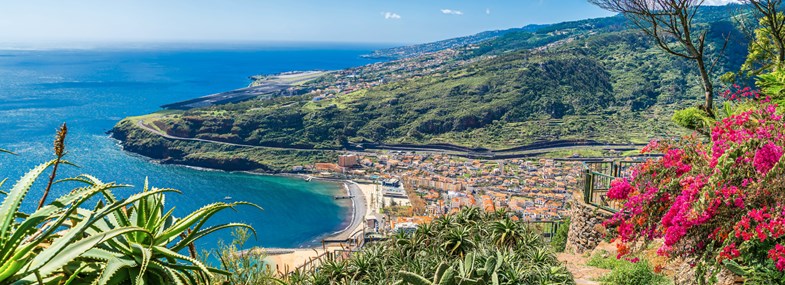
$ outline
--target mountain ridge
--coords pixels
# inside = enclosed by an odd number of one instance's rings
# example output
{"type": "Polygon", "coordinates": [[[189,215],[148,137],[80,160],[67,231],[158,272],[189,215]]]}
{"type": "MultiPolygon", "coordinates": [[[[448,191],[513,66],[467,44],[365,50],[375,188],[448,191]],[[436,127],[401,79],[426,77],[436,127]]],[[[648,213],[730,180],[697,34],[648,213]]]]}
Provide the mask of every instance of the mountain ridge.
{"type": "MultiPolygon", "coordinates": [[[[554,24],[539,28],[534,32],[513,32],[476,44],[442,50],[413,57],[338,71],[299,85],[293,90],[239,103],[193,109],[178,113],[159,116],[149,122],[167,134],[211,140],[271,147],[287,147],[331,150],[345,148],[359,143],[400,144],[431,144],[446,143],[473,148],[500,149],[523,146],[540,141],[585,139],[612,144],[641,144],[653,138],[673,135],[673,130],[680,131],[669,120],[673,110],[696,104],[700,88],[690,62],[666,55],[639,33],[630,29],[624,18],[617,16],[554,24]]],[[[709,26],[709,54],[718,55],[724,33],[735,33],[726,7],[708,7],[703,10],[700,24],[709,26]]],[[[741,57],[726,55],[746,53],[746,45],[740,41],[729,44],[717,74],[737,68],[741,57]]],[[[221,155],[221,150],[197,150],[179,149],[182,157],[207,152],[221,155]]],[[[146,140],[126,135],[122,142],[133,146],[146,140]]],[[[135,124],[121,123],[115,130],[128,134],[135,124]]]]}

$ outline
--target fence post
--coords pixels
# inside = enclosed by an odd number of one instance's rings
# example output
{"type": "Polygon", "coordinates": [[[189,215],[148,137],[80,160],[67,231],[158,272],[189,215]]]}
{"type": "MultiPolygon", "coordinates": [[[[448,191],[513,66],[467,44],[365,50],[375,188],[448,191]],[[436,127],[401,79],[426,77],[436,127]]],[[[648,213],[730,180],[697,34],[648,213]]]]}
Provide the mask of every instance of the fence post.
{"type": "Polygon", "coordinates": [[[584,175],[584,202],[587,204],[591,204],[591,196],[592,180],[591,169],[586,168],[584,175]]]}

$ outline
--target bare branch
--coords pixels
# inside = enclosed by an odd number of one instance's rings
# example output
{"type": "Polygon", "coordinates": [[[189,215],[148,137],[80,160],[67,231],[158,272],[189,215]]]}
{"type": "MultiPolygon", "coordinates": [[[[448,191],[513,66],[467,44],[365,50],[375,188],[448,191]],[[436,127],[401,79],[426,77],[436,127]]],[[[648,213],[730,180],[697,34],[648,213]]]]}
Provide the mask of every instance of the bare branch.
{"type": "MultiPolygon", "coordinates": [[[[713,84],[709,77],[705,59],[707,30],[693,31],[695,27],[693,22],[705,0],[589,0],[589,2],[607,10],[623,14],[640,30],[651,38],[663,50],[670,54],[695,61],[701,76],[701,81],[704,91],[705,103],[704,107],[708,113],[712,114],[713,92],[713,84]]],[[[712,67],[717,63],[715,59],[712,67]]]]}

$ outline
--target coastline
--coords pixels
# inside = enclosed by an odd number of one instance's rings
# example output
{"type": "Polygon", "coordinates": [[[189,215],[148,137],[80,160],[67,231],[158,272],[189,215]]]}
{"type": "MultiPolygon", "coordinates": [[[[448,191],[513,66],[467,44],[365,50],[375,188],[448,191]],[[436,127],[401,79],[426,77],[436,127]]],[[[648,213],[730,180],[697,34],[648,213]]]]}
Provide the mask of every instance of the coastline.
{"type": "Polygon", "coordinates": [[[326,236],[324,240],[344,240],[352,238],[355,238],[358,233],[363,230],[364,227],[363,222],[365,217],[371,210],[368,196],[356,182],[349,180],[345,180],[343,184],[346,191],[347,195],[352,197],[351,200],[352,204],[351,209],[352,212],[349,224],[344,228],[336,232],[326,236]]]}
{"type": "MultiPolygon", "coordinates": [[[[265,261],[269,266],[274,267],[279,274],[286,274],[292,272],[298,267],[328,252],[339,250],[345,250],[344,242],[321,245],[320,246],[297,248],[257,248],[251,249],[253,253],[265,255],[265,261]]],[[[370,200],[375,190],[375,184],[361,184],[351,180],[342,180],[345,188],[349,194],[353,194],[352,203],[352,214],[350,224],[341,230],[332,234],[325,236],[324,239],[338,241],[353,238],[364,229],[364,219],[367,214],[376,213],[373,209],[374,202],[370,200]]],[[[306,176],[301,174],[289,174],[286,176],[306,176]]],[[[331,179],[324,179],[322,180],[335,181],[331,179]]]]}
{"type": "MultiPolygon", "coordinates": [[[[350,235],[358,230],[362,228],[362,221],[367,213],[370,213],[370,209],[369,198],[358,183],[350,180],[315,177],[304,173],[282,172],[270,172],[247,170],[243,170],[235,171],[209,167],[191,165],[179,163],[165,163],[158,159],[152,158],[145,155],[130,151],[124,149],[123,145],[121,140],[109,135],[107,137],[115,142],[114,144],[128,154],[148,161],[148,163],[165,164],[199,171],[231,173],[239,173],[251,175],[284,177],[292,179],[308,179],[335,184],[342,185],[344,192],[347,188],[352,189],[350,196],[354,196],[351,200],[350,215],[345,227],[336,231],[327,232],[315,237],[315,239],[311,241],[299,244],[297,248],[290,248],[291,250],[304,249],[312,250],[322,239],[348,239],[350,235]],[[361,206],[359,211],[357,205],[361,206]]],[[[338,207],[343,207],[339,203],[338,207]]]]}

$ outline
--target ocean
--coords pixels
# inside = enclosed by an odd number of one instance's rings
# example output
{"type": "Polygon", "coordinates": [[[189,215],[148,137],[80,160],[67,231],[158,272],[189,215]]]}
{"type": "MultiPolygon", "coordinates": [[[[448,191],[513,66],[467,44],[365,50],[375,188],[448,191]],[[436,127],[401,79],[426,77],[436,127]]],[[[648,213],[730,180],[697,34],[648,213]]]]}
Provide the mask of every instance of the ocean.
{"type": "MultiPolygon", "coordinates": [[[[207,204],[223,200],[228,195],[235,201],[249,201],[264,207],[263,212],[246,206],[222,213],[213,218],[211,223],[242,222],[252,225],[259,235],[245,246],[284,247],[300,247],[318,244],[324,235],[341,230],[349,222],[351,209],[332,198],[342,187],[339,183],[309,182],[296,178],[201,170],[181,166],[156,164],[145,158],[122,151],[117,142],[106,134],[122,118],[157,111],[160,105],[247,86],[251,75],[308,70],[331,70],[363,65],[373,61],[359,57],[379,47],[371,46],[306,45],[280,46],[259,46],[236,48],[217,47],[205,48],[156,48],[73,50],[0,50],[0,148],[12,150],[19,155],[0,155],[0,177],[8,177],[8,182],[1,189],[8,190],[19,177],[36,165],[53,158],[52,144],[56,128],[65,121],[68,125],[67,159],[80,167],[61,167],[60,178],[86,173],[102,180],[134,185],[117,191],[122,197],[140,191],[146,177],[153,187],[180,189],[182,194],[167,194],[166,207],[175,207],[175,215],[180,217],[207,204]]],[[[198,250],[214,248],[220,241],[231,242],[231,230],[224,230],[197,242],[198,250]]],[[[40,182],[27,196],[22,208],[27,211],[33,210],[42,194],[44,182],[40,182]]],[[[63,183],[55,186],[50,194],[50,201],[74,187],[75,183],[63,183]]]]}

